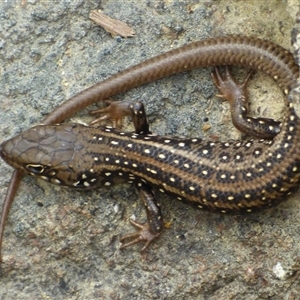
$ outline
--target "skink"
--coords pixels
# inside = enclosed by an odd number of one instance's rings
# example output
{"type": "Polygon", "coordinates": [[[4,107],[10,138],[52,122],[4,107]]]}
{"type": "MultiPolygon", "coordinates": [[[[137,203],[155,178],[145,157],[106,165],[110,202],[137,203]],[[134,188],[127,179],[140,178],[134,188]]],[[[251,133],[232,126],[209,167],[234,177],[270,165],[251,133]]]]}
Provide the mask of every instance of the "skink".
{"type": "MultiPolygon", "coordinates": [[[[152,187],[158,188],[161,192],[174,195],[177,199],[189,202],[200,208],[215,210],[225,213],[230,212],[251,212],[276,205],[297,189],[300,175],[300,151],[299,147],[300,131],[299,119],[294,111],[292,102],[287,100],[287,111],[278,134],[271,140],[262,140],[238,141],[225,143],[208,141],[197,139],[180,139],[151,135],[145,120],[135,128],[137,133],[124,133],[111,128],[98,129],[77,124],[65,124],[54,126],[48,126],[62,121],[86,106],[143,84],[180,72],[201,67],[225,65],[239,65],[263,71],[274,79],[286,95],[296,82],[300,72],[291,53],[281,47],[270,42],[254,38],[242,37],[224,37],[196,42],[168,52],[127,69],[79,93],[58,107],[43,120],[42,124],[2,144],[1,155],[3,159],[17,169],[56,184],[83,189],[110,185],[120,182],[134,182],[140,192],[147,211],[148,224],[144,225],[134,223],[141,231],[121,238],[124,242],[127,238],[133,239],[122,246],[127,246],[142,240],[146,241],[144,248],[161,233],[163,224],[161,213],[152,194],[152,187]]],[[[113,118],[121,118],[124,112],[133,116],[140,112],[144,116],[142,107],[135,109],[129,104],[125,109],[121,104],[114,112],[111,105],[108,114],[113,118]]],[[[2,241],[5,220],[14,194],[8,193],[1,216],[0,233],[0,246],[2,241]]],[[[242,114],[248,109],[242,104],[238,110],[244,123],[265,123],[261,119],[256,122],[242,114]]],[[[224,81],[217,74],[215,80],[220,87],[224,81]]],[[[274,126],[266,122],[270,130],[274,126]]]]}

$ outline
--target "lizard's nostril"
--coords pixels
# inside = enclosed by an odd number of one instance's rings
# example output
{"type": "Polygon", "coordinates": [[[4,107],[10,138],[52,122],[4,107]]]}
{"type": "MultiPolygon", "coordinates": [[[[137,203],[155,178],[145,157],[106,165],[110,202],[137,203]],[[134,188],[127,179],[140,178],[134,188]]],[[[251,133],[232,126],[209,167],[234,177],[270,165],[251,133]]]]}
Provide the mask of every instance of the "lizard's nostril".
{"type": "Polygon", "coordinates": [[[2,159],[4,159],[6,155],[6,153],[4,149],[5,147],[5,142],[1,144],[0,147],[0,155],[2,159]]]}

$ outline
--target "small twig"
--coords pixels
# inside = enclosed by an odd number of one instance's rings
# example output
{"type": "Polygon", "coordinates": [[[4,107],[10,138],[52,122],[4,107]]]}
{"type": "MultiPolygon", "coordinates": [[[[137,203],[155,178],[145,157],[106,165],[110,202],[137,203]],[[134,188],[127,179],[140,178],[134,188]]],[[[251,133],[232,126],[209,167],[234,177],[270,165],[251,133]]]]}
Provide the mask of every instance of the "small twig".
{"type": "Polygon", "coordinates": [[[102,13],[101,11],[100,11],[95,10],[91,11],[89,16],[91,20],[95,21],[94,22],[102,27],[108,32],[114,36],[115,35],[119,35],[123,37],[132,37],[136,34],[135,33],[132,28],[131,28],[124,22],[114,19],[111,18],[102,13]]]}

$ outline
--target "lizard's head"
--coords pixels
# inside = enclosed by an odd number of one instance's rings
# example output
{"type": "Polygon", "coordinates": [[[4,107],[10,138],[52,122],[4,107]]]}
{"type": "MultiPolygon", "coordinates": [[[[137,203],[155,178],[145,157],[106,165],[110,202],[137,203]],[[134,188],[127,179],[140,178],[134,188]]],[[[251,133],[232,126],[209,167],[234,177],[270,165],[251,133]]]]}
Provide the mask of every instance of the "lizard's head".
{"type": "Polygon", "coordinates": [[[0,155],[5,162],[21,172],[50,182],[58,185],[67,186],[73,186],[76,188],[91,188],[93,184],[87,185],[88,175],[82,176],[78,170],[77,163],[77,157],[82,145],[78,142],[77,135],[78,127],[83,126],[78,124],[60,124],[62,125],[52,126],[38,125],[2,143],[0,147],[0,155]]]}

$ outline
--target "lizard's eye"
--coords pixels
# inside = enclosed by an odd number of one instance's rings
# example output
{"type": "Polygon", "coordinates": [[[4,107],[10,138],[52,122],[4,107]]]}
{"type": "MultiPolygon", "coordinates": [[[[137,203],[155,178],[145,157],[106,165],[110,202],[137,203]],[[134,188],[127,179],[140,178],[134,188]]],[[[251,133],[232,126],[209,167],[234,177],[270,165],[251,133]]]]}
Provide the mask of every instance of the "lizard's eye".
{"type": "Polygon", "coordinates": [[[27,164],[29,165],[26,165],[27,170],[35,174],[39,174],[43,173],[44,169],[45,169],[43,165],[31,164],[27,164]]]}

